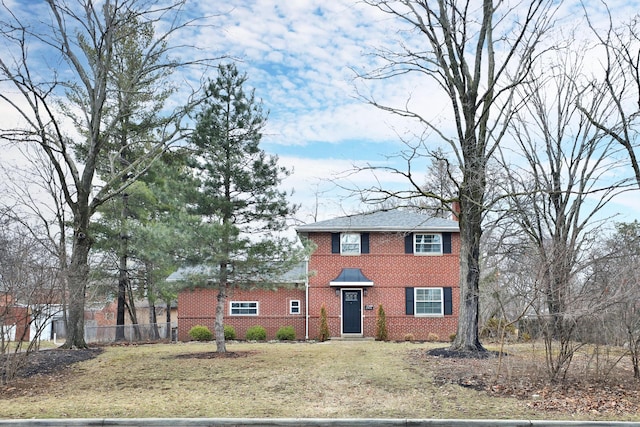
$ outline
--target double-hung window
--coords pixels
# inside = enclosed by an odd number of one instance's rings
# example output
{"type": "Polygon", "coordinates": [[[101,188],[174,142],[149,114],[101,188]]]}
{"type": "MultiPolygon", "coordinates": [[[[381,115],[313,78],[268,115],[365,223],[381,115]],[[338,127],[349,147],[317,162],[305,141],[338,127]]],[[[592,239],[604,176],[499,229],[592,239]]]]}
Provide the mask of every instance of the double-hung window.
{"type": "Polygon", "coordinates": [[[249,316],[258,316],[258,301],[231,301],[230,306],[230,315],[235,316],[233,315],[240,316],[244,315],[249,316]]]}
{"type": "Polygon", "coordinates": [[[359,233],[341,233],[340,238],[340,253],[343,255],[359,255],[361,252],[361,237],[359,233]]]}
{"type": "Polygon", "coordinates": [[[290,300],[289,303],[289,314],[300,314],[300,300],[290,300]]]}
{"type": "Polygon", "coordinates": [[[443,293],[443,288],[415,288],[415,315],[420,316],[439,316],[444,314],[443,293]]]}
{"type": "Polygon", "coordinates": [[[442,238],[441,234],[419,234],[415,233],[414,236],[414,254],[442,254],[442,238]]]}

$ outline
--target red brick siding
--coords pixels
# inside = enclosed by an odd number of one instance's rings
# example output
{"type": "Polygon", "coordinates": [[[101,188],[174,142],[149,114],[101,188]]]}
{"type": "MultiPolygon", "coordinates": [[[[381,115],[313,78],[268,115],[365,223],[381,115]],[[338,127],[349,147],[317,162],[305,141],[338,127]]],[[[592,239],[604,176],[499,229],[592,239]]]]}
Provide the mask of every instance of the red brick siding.
{"type": "Polygon", "coordinates": [[[404,253],[404,235],[392,233],[370,233],[370,253],[357,256],[343,256],[331,253],[331,233],[311,233],[309,237],[316,243],[317,249],[312,256],[309,265],[309,270],[316,272],[309,280],[310,288],[309,303],[310,321],[309,326],[310,338],[318,337],[320,308],[324,303],[327,310],[329,327],[332,336],[340,336],[341,320],[341,299],[328,284],[337,277],[343,268],[360,268],[364,275],[375,283],[367,292],[367,296],[363,296],[363,306],[373,305],[375,310],[364,310],[363,331],[364,336],[375,336],[375,321],[378,305],[382,303],[386,316],[389,339],[396,340],[404,339],[405,335],[411,333],[418,340],[427,339],[430,333],[436,334],[442,340],[448,340],[450,335],[456,332],[459,301],[459,233],[452,234],[452,253],[439,256],[419,256],[404,253]],[[442,317],[417,317],[405,314],[405,287],[452,287],[453,314],[442,317]]]}
{"type": "Polygon", "coordinates": [[[14,305],[8,306],[4,305],[0,305],[0,323],[3,323],[7,327],[15,326],[15,341],[30,341],[30,329],[31,317],[29,313],[29,309],[27,307],[14,305]]]}
{"type": "MultiPolygon", "coordinates": [[[[341,298],[329,284],[345,268],[359,268],[374,284],[362,299],[363,306],[372,305],[374,310],[363,310],[363,336],[375,337],[376,314],[379,303],[383,306],[386,316],[389,340],[401,340],[410,333],[418,340],[423,340],[435,333],[443,342],[456,332],[459,301],[459,234],[452,233],[452,253],[438,256],[419,256],[404,253],[404,235],[395,233],[370,233],[370,253],[357,256],[343,256],[331,253],[331,233],[312,233],[308,236],[316,243],[317,249],[312,255],[308,267],[312,274],[309,280],[309,339],[318,338],[321,305],[326,305],[330,335],[338,338],[341,334],[341,298]],[[405,287],[452,287],[453,315],[438,317],[417,317],[405,314],[405,287]]],[[[228,299],[225,308],[225,324],[233,325],[239,338],[244,338],[247,328],[259,324],[266,328],[268,340],[274,338],[279,327],[289,325],[294,326],[297,338],[305,338],[305,293],[302,287],[297,289],[238,291],[228,299]],[[231,301],[260,301],[260,316],[229,316],[229,303],[231,301]],[[301,315],[288,315],[289,299],[298,299],[301,303],[301,315]]],[[[213,328],[217,292],[210,290],[181,291],[178,302],[178,339],[189,340],[188,331],[193,325],[200,324],[213,328]]]]}
{"type": "MultiPolygon", "coordinates": [[[[279,328],[283,326],[293,326],[296,332],[296,339],[305,339],[305,295],[304,288],[297,289],[261,290],[243,291],[235,290],[225,303],[225,325],[233,326],[239,339],[244,339],[248,328],[257,325],[265,327],[267,334],[267,339],[274,339],[279,328]],[[230,301],[259,301],[259,316],[229,316],[230,301]],[[300,300],[300,314],[289,315],[289,300],[300,300]]],[[[190,340],[188,333],[191,328],[196,325],[203,325],[209,327],[213,332],[215,317],[215,311],[217,291],[209,289],[197,289],[180,292],[178,298],[178,339],[182,341],[190,340]]]]}

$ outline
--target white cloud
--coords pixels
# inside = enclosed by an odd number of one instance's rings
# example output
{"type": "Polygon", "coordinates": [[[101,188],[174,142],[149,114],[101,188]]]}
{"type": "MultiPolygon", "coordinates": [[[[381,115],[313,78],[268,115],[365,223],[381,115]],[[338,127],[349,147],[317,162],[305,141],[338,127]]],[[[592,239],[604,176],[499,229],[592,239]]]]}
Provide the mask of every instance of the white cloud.
{"type": "MultiPolygon", "coordinates": [[[[231,0],[227,2],[193,2],[188,6],[193,16],[211,15],[210,26],[194,28],[192,36],[179,43],[193,44],[205,49],[205,56],[227,55],[240,60],[239,69],[248,73],[248,84],[256,88],[256,97],[262,98],[270,115],[264,140],[285,166],[295,166],[295,174],[284,183],[297,189],[294,197],[309,206],[316,188],[322,189],[323,209],[337,212],[345,209],[345,193],[326,180],[351,169],[353,164],[365,160],[383,163],[386,155],[390,155],[402,148],[398,135],[420,134],[424,127],[413,120],[404,119],[376,109],[357,97],[357,91],[372,96],[382,104],[403,107],[409,98],[411,109],[433,122],[447,135],[451,134],[453,123],[446,94],[431,81],[421,76],[404,75],[402,79],[375,81],[354,80],[356,70],[370,70],[380,65],[379,59],[368,55],[376,48],[390,44],[397,36],[398,21],[370,6],[349,0],[335,0],[329,1],[231,0]],[[368,143],[366,151],[360,155],[348,154],[347,145],[355,142],[368,143]]],[[[635,4],[621,0],[614,0],[607,3],[614,16],[633,17],[635,4]]],[[[573,1],[571,10],[566,9],[569,3],[563,3],[558,16],[570,16],[582,19],[582,7],[573,1]]],[[[0,123],[2,127],[12,126],[18,120],[2,105],[0,109],[0,123]]],[[[348,177],[353,186],[363,187],[374,178],[362,175],[348,177]]],[[[377,177],[390,185],[403,185],[397,176],[384,175],[377,177]]],[[[602,2],[587,5],[593,13],[602,13],[602,2]]],[[[191,72],[191,82],[201,77],[191,72]]],[[[432,133],[433,144],[441,141],[432,133]]],[[[568,27],[569,19],[560,22],[568,27]]],[[[209,77],[215,77],[215,71],[211,70],[209,77]]]]}
{"type": "MultiPolygon", "coordinates": [[[[284,180],[281,187],[287,191],[293,190],[292,203],[302,205],[297,219],[306,222],[315,221],[348,214],[366,209],[361,202],[361,191],[381,183],[386,189],[408,189],[409,185],[407,179],[397,174],[381,169],[357,171],[366,166],[377,168],[394,165],[385,160],[373,162],[361,160],[348,160],[330,157],[322,158],[309,158],[285,156],[279,156],[279,164],[293,171],[292,175],[284,180]]],[[[419,183],[424,181],[424,173],[417,173],[414,177],[419,183]]]]}

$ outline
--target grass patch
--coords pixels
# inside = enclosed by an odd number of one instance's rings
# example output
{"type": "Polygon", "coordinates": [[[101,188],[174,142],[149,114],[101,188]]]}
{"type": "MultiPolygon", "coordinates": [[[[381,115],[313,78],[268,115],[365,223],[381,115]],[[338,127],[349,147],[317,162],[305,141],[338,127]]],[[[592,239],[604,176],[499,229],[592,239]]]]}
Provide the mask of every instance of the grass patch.
{"type": "MultiPolygon", "coordinates": [[[[450,369],[449,362],[465,365],[466,361],[447,361],[423,356],[427,350],[443,344],[332,341],[324,343],[233,343],[227,345],[229,356],[221,357],[215,354],[215,343],[162,344],[107,347],[94,359],[78,363],[59,373],[26,378],[0,391],[0,417],[7,418],[199,417],[403,418],[451,418],[576,419],[575,415],[543,411],[529,407],[526,400],[497,396],[457,384],[433,380],[440,370],[450,369]]],[[[497,360],[482,362],[495,365],[497,360]]],[[[640,419],[635,413],[630,419],[640,419]]]]}

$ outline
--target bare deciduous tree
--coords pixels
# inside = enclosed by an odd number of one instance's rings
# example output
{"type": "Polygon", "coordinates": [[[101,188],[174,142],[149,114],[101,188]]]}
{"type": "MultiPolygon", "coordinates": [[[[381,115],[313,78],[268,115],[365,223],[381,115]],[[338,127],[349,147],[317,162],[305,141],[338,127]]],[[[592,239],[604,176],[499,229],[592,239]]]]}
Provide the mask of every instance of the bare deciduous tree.
{"type": "Polygon", "coordinates": [[[84,336],[84,303],[89,270],[88,259],[93,240],[89,232],[89,220],[102,203],[118,195],[139,176],[143,174],[156,157],[181,135],[181,122],[187,111],[183,108],[167,113],[166,118],[145,140],[135,139],[120,149],[133,149],[131,143],[146,147],[131,162],[97,185],[96,174],[103,152],[111,139],[117,138],[118,124],[128,112],[114,109],[116,96],[132,96],[162,69],[170,70],[199,63],[195,61],[184,63],[169,57],[179,46],[181,55],[190,47],[172,45],[178,32],[190,28],[192,22],[184,19],[180,12],[185,0],[177,0],[164,4],[143,0],[111,0],[98,4],[88,0],[77,0],[63,3],[47,0],[48,21],[38,22],[38,15],[14,4],[11,9],[3,3],[0,31],[0,38],[10,50],[0,58],[0,75],[3,85],[12,85],[13,91],[0,91],[0,100],[20,117],[20,126],[2,130],[0,137],[18,144],[32,144],[43,152],[55,170],[64,193],[64,200],[72,214],[73,232],[72,249],[67,273],[69,296],[68,336],[64,347],[86,347],[84,336]],[[141,66],[125,93],[115,93],[109,83],[110,75],[117,53],[116,45],[123,38],[136,38],[136,29],[132,22],[164,23],[164,32],[156,35],[157,42],[146,45],[140,53],[141,66]],[[47,52],[44,60],[34,52],[47,52]],[[79,131],[74,134],[69,122],[79,131]]]}
{"type": "Polygon", "coordinates": [[[0,356],[0,384],[4,384],[12,380],[19,369],[23,366],[29,353],[39,348],[40,341],[44,332],[53,333],[52,318],[60,316],[62,310],[59,301],[62,283],[62,275],[54,249],[47,248],[48,241],[43,242],[33,236],[33,231],[28,229],[8,216],[0,215],[0,356]]]}
{"type": "Polygon", "coordinates": [[[637,134],[640,123],[640,105],[638,101],[640,94],[640,19],[636,16],[628,23],[619,27],[615,27],[610,19],[608,28],[603,31],[590,21],[590,26],[605,52],[602,74],[593,78],[591,85],[593,92],[607,100],[608,113],[597,116],[593,115],[587,106],[579,104],[582,112],[590,121],[594,125],[604,132],[621,146],[627,154],[629,163],[632,168],[636,183],[640,188],[640,162],[636,152],[638,148],[637,134]]]}
{"type": "Polygon", "coordinates": [[[635,378],[640,378],[640,289],[638,285],[640,281],[640,223],[634,222],[617,224],[615,233],[608,237],[603,244],[594,251],[594,261],[591,267],[590,278],[594,295],[604,295],[608,298],[614,300],[615,304],[608,310],[601,313],[603,324],[607,325],[610,336],[606,337],[606,344],[620,345],[624,344],[628,349],[633,368],[635,378]]]}
{"type": "MultiPolygon", "coordinates": [[[[438,194],[426,193],[411,171],[411,163],[430,154],[429,144],[443,143],[448,146],[454,157],[461,176],[456,182],[460,213],[461,250],[460,257],[460,304],[458,330],[451,349],[465,351],[485,351],[479,340],[478,327],[480,267],[480,244],[483,216],[489,203],[485,198],[487,189],[487,165],[501,141],[512,115],[514,89],[526,79],[537,54],[542,37],[549,28],[553,14],[553,2],[545,0],[518,3],[514,6],[488,0],[480,2],[452,0],[364,0],[369,4],[394,17],[409,28],[408,34],[396,50],[381,51],[378,57],[387,64],[363,77],[374,79],[397,79],[416,74],[436,85],[448,100],[449,121],[442,121],[440,110],[432,116],[421,113],[415,97],[409,98],[403,106],[385,105],[371,96],[365,96],[372,105],[395,114],[415,120],[436,138],[424,139],[422,133],[417,143],[408,145],[405,157],[407,169],[386,168],[407,178],[410,188],[405,192],[395,192],[394,198],[433,197],[447,204],[455,201],[438,194]]],[[[390,196],[386,189],[373,187],[368,190],[382,197],[390,196]]]]}
{"type": "Polygon", "coordinates": [[[546,345],[548,370],[551,380],[557,380],[565,375],[576,349],[575,332],[580,321],[611,302],[603,298],[594,299],[580,276],[586,266],[584,259],[586,253],[601,234],[603,221],[597,216],[624,183],[609,179],[610,172],[616,167],[616,144],[581,114],[577,106],[577,99],[591,99],[590,105],[581,107],[593,117],[601,117],[606,110],[603,106],[603,99],[595,94],[588,94],[579,86],[584,79],[582,72],[582,51],[565,53],[559,49],[553,58],[542,64],[532,75],[531,81],[522,85],[519,91],[526,104],[515,116],[510,128],[518,148],[503,156],[509,187],[504,191],[509,197],[512,226],[518,228],[527,238],[532,257],[537,263],[537,293],[543,297],[544,306],[537,305],[546,345]],[[513,153],[521,153],[523,159],[513,153]]]}

